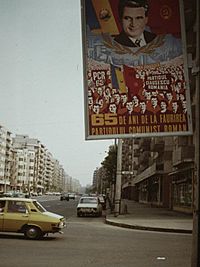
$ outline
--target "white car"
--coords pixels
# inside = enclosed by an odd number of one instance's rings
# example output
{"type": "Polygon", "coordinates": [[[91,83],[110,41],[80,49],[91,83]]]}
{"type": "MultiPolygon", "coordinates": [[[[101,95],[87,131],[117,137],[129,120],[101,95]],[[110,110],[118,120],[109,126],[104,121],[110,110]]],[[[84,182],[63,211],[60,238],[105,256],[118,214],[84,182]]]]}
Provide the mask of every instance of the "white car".
{"type": "Polygon", "coordinates": [[[75,193],[68,193],[69,200],[70,199],[76,200],[75,199],[75,193]]]}
{"type": "Polygon", "coordinates": [[[78,204],[77,209],[77,215],[78,217],[83,216],[89,215],[94,216],[101,216],[102,214],[102,207],[101,205],[98,197],[81,197],[78,204]]]}

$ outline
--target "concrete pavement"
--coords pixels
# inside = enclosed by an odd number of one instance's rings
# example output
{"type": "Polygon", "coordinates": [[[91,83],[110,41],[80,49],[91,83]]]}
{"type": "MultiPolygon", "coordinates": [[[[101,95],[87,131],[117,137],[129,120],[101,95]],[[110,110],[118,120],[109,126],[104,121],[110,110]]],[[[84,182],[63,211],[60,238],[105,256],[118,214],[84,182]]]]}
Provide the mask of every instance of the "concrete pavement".
{"type": "Polygon", "coordinates": [[[187,233],[192,233],[193,221],[192,215],[186,214],[181,213],[166,209],[163,208],[153,207],[147,204],[142,204],[134,201],[126,200],[122,200],[123,204],[126,208],[125,214],[121,214],[116,217],[114,215],[108,208],[106,211],[106,216],[105,223],[112,225],[126,228],[143,230],[156,231],[166,232],[187,233]]]}

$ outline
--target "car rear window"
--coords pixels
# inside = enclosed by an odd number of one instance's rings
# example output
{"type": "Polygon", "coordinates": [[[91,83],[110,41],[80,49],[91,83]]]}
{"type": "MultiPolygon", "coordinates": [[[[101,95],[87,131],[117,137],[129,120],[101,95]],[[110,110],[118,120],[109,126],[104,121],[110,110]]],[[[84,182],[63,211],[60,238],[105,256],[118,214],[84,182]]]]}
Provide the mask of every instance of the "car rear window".
{"type": "Polygon", "coordinates": [[[80,198],[80,203],[97,203],[97,199],[95,198],[82,198],[81,200],[80,198]]]}

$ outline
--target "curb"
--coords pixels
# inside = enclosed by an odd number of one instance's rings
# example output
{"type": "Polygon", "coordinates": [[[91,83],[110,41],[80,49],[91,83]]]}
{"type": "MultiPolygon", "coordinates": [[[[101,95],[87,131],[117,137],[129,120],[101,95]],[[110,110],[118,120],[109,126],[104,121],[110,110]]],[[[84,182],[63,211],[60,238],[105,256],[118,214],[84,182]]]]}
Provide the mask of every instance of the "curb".
{"type": "Polygon", "coordinates": [[[179,233],[192,234],[192,230],[185,229],[181,229],[165,228],[158,227],[144,226],[126,224],[118,222],[116,222],[109,220],[110,219],[105,218],[105,223],[111,225],[119,227],[131,229],[142,230],[151,231],[164,232],[179,233]]]}

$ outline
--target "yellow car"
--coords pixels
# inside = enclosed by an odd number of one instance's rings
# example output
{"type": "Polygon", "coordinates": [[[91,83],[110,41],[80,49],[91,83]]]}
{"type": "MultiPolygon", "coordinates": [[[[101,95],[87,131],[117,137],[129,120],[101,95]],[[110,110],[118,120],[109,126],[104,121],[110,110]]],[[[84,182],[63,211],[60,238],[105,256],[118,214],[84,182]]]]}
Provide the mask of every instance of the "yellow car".
{"type": "Polygon", "coordinates": [[[61,231],[66,225],[66,221],[64,217],[60,215],[47,211],[38,201],[34,199],[20,198],[4,197],[0,199],[0,232],[13,232],[24,233],[25,237],[29,239],[38,239],[42,237],[48,233],[54,233],[58,232],[62,233],[61,231]]]}

